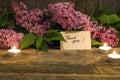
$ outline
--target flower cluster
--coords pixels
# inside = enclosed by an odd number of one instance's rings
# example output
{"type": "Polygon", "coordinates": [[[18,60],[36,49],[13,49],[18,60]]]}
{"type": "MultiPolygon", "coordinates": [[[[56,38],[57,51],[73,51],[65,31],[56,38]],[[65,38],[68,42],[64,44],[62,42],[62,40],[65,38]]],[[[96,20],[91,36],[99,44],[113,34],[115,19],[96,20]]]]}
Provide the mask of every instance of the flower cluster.
{"type": "Polygon", "coordinates": [[[113,47],[118,45],[119,41],[117,34],[117,31],[113,28],[109,27],[111,28],[107,28],[101,35],[101,40],[102,42],[106,42],[111,46],[113,47]]]}
{"type": "Polygon", "coordinates": [[[16,46],[18,48],[19,48],[21,41],[24,35],[21,33],[16,33],[15,31],[8,29],[0,29],[0,48],[6,49],[7,48],[11,48],[9,47],[16,46]]]}
{"type": "Polygon", "coordinates": [[[113,28],[111,27],[107,28],[102,25],[103,24],[99,25],[98,23],[94,22],[90,25],[94,27],[88,28],[84,28],[84,30],[87,30],[91,32],[91,35],[92,39],[99,41],[104,43],[105,42],[111,46],[114,47],[118,45],[119,41],[119,39],[117,35],[117,31],[113,28]]]}
{"type": "Polygon", "coordinates": [[[101,23],[100,25],[97,21],[91,21],[89,16],[81,13],[81,12],[75,10],[74,8],[74,4],[69,2],[62,2],[51,4],[49,4],[47,9],[44,10],[46,11],[42,11],[38,9],[35,9],[29,12],[25,4],[21,2],[18,4],[14,2],[12,4],[13,9],[16,14],[16,23],[21,26],[27,29],[29,32],[34,34],[38,36],[42,36],[48,32],[46,31],[52,28],[48,22],[43,15],[43,12],[47,13],[45,14],[50,14],[51,16],[50,20],[62,26],[61,27],[61,28],[66,31],[66,30],[70,31],[71,30],[77,30],[90,31],[92,39],[102,42],[106,42],[107,43],[111,46],[113,47],[118,45],[119,40],[117,35],[117,31],[113,28],[109,27],[109,28],[104,27],[101,23]]]}
{"type": "Polygon", "coordinates": [[[74,10],[74,4],[73,3],[65,2],[61,2],[54,4],[49,4],[48,7],[47,11],[48,9],[48,11],[52,16],[51,20],[54,22],[55,22],[61,25],[61,27],[65,30],[71,30],[82,29],[80,28],[89,26],[90,20],[90,18],[86,15],[85,15],[78,11],[74,10]]]}
{"type": "Polygon", "coordinates": [[[117,31],[113,28],[109,27],[111,28],[107,28],[100,24],[99,25],[97,21],[91,21],[89,16],[86,15],[81,13],[81,12],[74,10],[74,4],[67,2],[58,2],[60,3],[50,4],[48,6],[48,11],[52,16],[51,20],[61,25],[61,27],[65,30],[73,30],[80,29],[84,31],[89,31],[91,32],[91,36],[93,40],[94,39],[101,42],[105,42],[109,44],[109,45],[113,47],[118,45],[119,40],[117,35],[117,31]]]}
{"type": "Polygon", "coordinates": [[[31,10],[33,11],[28,11],[27,7],[26,6],[23,2],[18,3],[20,4],[13,2],[12,5],[14,11],[16,15],[16,24],[21,26],[27,29],[29,32],[34,34],[38,36],[42,36],[47,33],[47,30],[50,29],[50,25],[49,24],[45,19],[43,16],[43,12],[41,10],[37,9],[31,10]]]}

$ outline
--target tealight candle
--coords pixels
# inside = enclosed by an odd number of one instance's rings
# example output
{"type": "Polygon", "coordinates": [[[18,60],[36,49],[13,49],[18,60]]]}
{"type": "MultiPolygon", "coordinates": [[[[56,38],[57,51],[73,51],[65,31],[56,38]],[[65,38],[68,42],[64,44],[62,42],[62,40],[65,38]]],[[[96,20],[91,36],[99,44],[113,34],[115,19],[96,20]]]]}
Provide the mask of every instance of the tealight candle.
{"type": "Polygon", "coordinates": [[[111,47],[106,44],[108,43],[104,43],[104,45],[99,47],[99,49],[104,50],[108,50],[113,49],[111,47]]]}
{"type": "Polygon", "coordinates": [[[115,51],[111,52],[113,53],[108,54],[108,57],[115,59],[119,59],[120,58],[120,54],[119,54],[115,51]]]}
{"type": "Polygon", "coordinates": [[[20,55],[21,51],[21,50],[16,48],[16,46],[12,46],[14,47],[10,47],[12,48],[8,50],[9,54],[9,55],[14,56],[20,55]]]}

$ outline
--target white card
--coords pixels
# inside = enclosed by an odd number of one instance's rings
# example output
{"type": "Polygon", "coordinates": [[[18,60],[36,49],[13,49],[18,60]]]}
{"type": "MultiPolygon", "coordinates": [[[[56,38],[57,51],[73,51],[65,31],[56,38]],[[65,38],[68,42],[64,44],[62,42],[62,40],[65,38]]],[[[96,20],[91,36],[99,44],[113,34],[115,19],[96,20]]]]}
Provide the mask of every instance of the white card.
{"type": "Polygon", "coordinates": [[[63,50],[80,50],[87,49],[91,49],[91,40],[90,31],[64,31],[66,32],[61,32],[61,33],[66,41],[67,42],[61,41],[60,42],[60,49],[63,50]]]}

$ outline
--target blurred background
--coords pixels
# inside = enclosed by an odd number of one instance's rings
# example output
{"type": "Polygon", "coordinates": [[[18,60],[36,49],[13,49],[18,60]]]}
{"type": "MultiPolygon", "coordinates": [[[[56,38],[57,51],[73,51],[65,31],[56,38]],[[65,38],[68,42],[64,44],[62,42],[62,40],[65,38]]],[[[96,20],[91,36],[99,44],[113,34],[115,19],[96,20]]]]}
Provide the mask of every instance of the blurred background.
{"type": "Polygon", "coordinates": [[[42,9],[47,8],[47,5],[51,3],[54,3],[62,1],[66,2],[64,1],[69,1],[75,3],[75,9],[78,10],[83,13],[86,14],[90,15],[94,13],[95,11],[100,12],[104,11],[106,9],[104,8],[109,8],[112,13],[115,13],[119,11],[120,9],[120,0],[0,0],[0,13],[7,12],[7,11],[11,11],[11,1],[19,2],[20,1],[24,2],[28,7],[30,9],[37,8],[42,9]]]}

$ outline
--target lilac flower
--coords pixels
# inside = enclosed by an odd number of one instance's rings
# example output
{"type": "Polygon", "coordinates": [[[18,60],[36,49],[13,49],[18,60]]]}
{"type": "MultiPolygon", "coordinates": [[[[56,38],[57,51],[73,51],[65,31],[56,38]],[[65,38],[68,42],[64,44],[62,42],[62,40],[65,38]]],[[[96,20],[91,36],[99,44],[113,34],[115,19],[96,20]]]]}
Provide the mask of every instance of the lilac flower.
{"type": "Polygon", "coordinates": [[[101,41],[101,35],[104,31],[105,33],[106,27],[103,27],[103,25],[99,25],[96,21],[95,23],[93,22],[91,26],[92,26],[90,29],[90,31],[87,27],[88,31],[92,32],[91,33],[92,40],[93,39],[100,41],[101,41]]]}
{"type": "Polygon", "coordinates": [[[17,15],[16,16],[18,20],[18,21],[15,22],[20,23],[19,20],[20,18],[21,20],[21,16],[23,16],[24,14],[24,16],[28,14],[27,8],[26,5],[25,6],[23,2],[20,2],[18,5],[16,2],[12,2],[12,7],[14,11],[17,15]]]}
{"type": "Polygon", "coordinates": [[[21,33],[16,33],[15,31],[8,29],[0,29],[0,48],[6,49],[12,47],[13,46],[17,46],[15,47],[19,48],[21,41],[24,35],[21,33]]]}
{"type": "Polygon", "coordinates": [[[119,41],[117,34],[117,31],[113,28],[109,27],[111,28],[107,28],[101,35],[101,42],[106,42],[111,46],[113,47],[118,45],[119,41]]]}
{"type": "Polygon", "coordinates": [[[86,15],[85,15],[78,11],[74,10],[74,4],[73,3],[65,2],[61,2],[54,4],[49,4],[48,6],[48,10],[47,8],[48,12],[52,15],[52,21],[57,23],[61,25],[61,27],[65,30],[71,30],[82,29],[80,28],[85,27],[89,26],[90,20],[90,18],[86,15]]]}
{"type": "Polygon", "coordinates": [[[119,39],[117,35],[117,31],[113,28],[109,27],[111,28],[107,28],[102,25],[98,25],[100,26],[96,27],[96,30],[92,31],[91,34],[92,39],[94,39],[101,42],[106,43],[111,46],[114,47],[118,45],[119,41],[119,39]]]}
{"type": "Polygon", "coordinates": [[[16,21],[17,25],[19,25],[27,29],[29,32],[34,34],[38,36],[42,36],[48,32],[46,31],[50,29],[50,25],[49,24],[45,19],[43,16],[43,12],[41,10],[37,9],[31,10],[33,11],[28,11],[26,5],[22,2],[21,2],[18,4],[14,2],[12,4],[13,9],[16,14],[16,21]]]}

